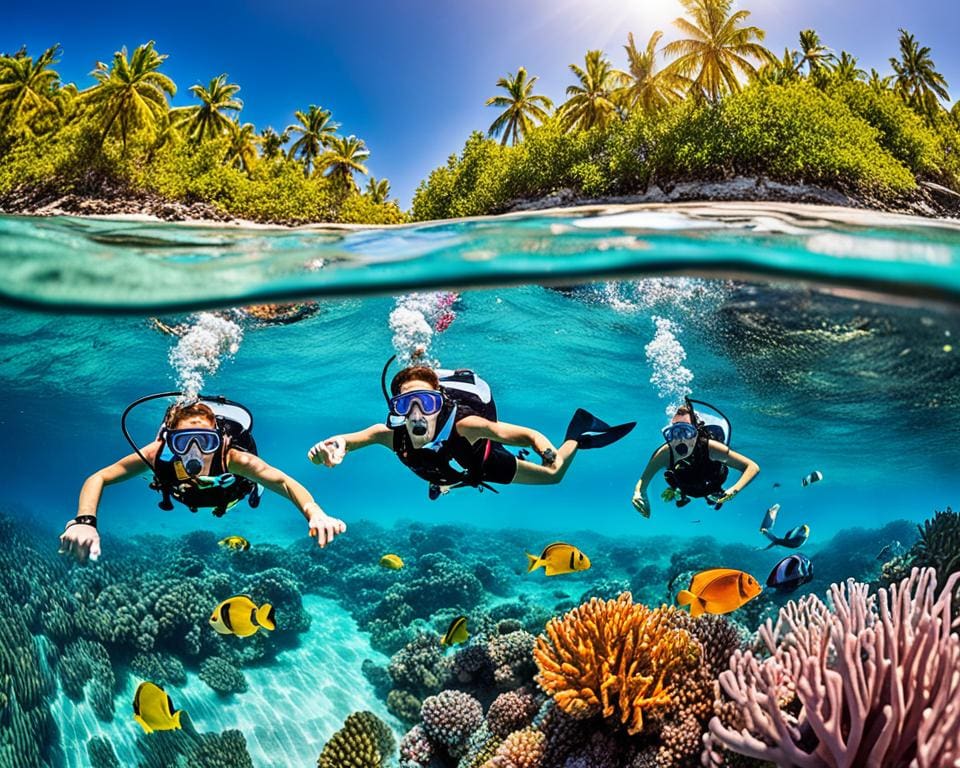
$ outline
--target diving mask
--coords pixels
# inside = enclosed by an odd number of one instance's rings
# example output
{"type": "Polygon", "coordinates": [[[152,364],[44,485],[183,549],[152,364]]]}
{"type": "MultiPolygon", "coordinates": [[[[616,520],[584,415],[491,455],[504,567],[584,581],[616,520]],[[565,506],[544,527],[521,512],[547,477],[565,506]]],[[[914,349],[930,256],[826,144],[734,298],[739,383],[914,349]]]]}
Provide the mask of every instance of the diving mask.
{"type": "Polygon", "coordinates": [[[443,394],[433,390],[414,390],[396,396],[390,399],[389,404],[392,414],[403,417],[407,416],[412,408],[414,403],[418,403],[423,414],[430,415],[437,413],[441,410],[443,403],[443,394]]]}
{"type": "Polygon", "coordinates": [[[185,471],[190,475],[198,475],[203,469],[205,456],[213,453],[221,446],[221,440],[219,432],[213,429],[196,428],[167,431],[166,441],[173,453],[177,455],[181,462],[185,471]]]}
{"type": "Polygon", "coordinates": [[[662,431],[662,435],[675,454],[682,459],[688,458],[692,454],[696,444],[698,434],[698,430],[694,425],[684,422],[679,422],[666,426],[662,431]]]}

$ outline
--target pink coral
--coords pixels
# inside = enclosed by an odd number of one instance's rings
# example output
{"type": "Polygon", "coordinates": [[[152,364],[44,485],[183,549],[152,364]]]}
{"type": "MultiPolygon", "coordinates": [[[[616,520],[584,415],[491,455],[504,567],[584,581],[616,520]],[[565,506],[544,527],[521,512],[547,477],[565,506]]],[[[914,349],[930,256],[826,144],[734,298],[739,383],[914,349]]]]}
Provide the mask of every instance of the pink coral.
{"type": "Polygon", "coordinates": [[[520,690],[500,694],[490,705],[487,715],[487,723],[491,733],[500,738],[504,738],[512,732],[527,726],[539,707],[533,695],[528,692],[520,690]]]}
{"type": "Polygon", "coordinates": [[[416,725],[406,733],[401,740],[399,746],[400,755],[402,759],[418,765],[425,766],[429,764],[433,754],[433,749],[421,725],[416,725]]]}
{"type": "Polygon", "coordinates": [[[530,728],[511,733],[500,746],[492,759],[485,764],[483,768],[539,768],[543,760],[546,737],[543,732],[530,728]]]}
{"type": "Polygon", "coordinates": [[[829,588],[833,611],[813,595],[783,607],[776,624],[769,620],[759,631],[772,656],[761,661],[751,651],[734,653],[728,670],[719,675],[721,687],[738,712],[731,722],[719,717],[712,718],[705,760],[720,758],[711,748],[715,743],[742,755],[800,768],[839,768],[843,766],[909,766],[913,768],[937,768],[960,764],[960,637],[953,631],[960,622],[951,622],[951,598],[960,576],[952,574],[937,598],[936,570],[915,568],[907,579],[870,597],[867,585],[852,581],[829,588]]]}
{"type": "Polygon", "coordinates": [[[431,740],[444,745],[455,757],[461,752],[470,736],[483,722],[483,712],[481,703],[465,692],[452,690],[445,690],[435,696],[428,697],[422,704],[421,715],[424,730],[431,740]]]}

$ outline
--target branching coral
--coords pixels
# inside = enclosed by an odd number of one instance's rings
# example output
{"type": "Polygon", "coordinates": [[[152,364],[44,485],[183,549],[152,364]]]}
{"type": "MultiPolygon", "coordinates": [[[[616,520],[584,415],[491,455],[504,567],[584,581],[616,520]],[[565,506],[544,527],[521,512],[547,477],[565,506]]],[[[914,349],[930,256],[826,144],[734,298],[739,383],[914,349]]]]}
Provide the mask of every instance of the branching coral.
{"type": "Polygon", "coordinates": [[[389,763],[395,748],[395,741],[390,728],[371,712],[355,712],[348,716],[342,728],[334,734],[324,747],[317,761],[318,768],[381,768],[389,763]]]}
{"type": "Polygon", "coordinates": [[[732,722],[716,716],[710,723],[711,743],[715,743],[740,754],[800,768],[837,768],[856,765],[931,768],[954,765],[960,760],[960,637],[951,630],[951,597],[960,575],[951,576],[938,596],[935,569],[914,569],[907,579],[870,597],[867,585],[851,581],[830,587],[832,611],[813,594],[782,609],[776,624],[769,620],[759,631],[772,656],[761,661],[751,652],[736,652],[720,678],[721,687],[738,712],[732,722]]]}
{"type": "Polygon", "coordinates": [[[602,601],[594,598],[560,618],[554,618],[547,624],[546,633],[537,638],[534,656],[539,669],[538,682],[563,711],[583,719],[602,713],[604,718],[616,717],[631,735],[644,729],[644,715],[669,707],[684,674],[700,665],[701,646],[685,630],[676,628],[678,611],[664,606],[654,610],[633,603],[629,593],[624,593],[616,600],[602,601]]]}

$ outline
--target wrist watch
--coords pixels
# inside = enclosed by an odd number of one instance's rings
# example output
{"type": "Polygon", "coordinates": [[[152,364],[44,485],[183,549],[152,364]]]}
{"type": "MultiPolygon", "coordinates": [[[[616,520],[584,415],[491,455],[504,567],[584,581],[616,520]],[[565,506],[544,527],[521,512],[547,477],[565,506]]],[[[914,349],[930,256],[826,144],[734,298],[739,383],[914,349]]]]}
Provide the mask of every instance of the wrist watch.
{"type": "Polygon", "coordinates": [[[97,528],[97,517],[94,515],[78,515],[66,524],[65,529],[77,524],[88,525],[94,528],[97,528]]]}

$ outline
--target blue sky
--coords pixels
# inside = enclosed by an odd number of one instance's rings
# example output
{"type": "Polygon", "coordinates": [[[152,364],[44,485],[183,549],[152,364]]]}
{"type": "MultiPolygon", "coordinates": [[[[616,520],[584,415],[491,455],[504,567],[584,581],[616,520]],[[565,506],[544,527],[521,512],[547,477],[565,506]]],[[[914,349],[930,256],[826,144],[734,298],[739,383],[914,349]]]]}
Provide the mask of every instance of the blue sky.
{"type": "MultiPolygon", "coordinates": [[[[539,78],[538,90],[559,102],[572,78],[567,65],[582,62],[586,49],[603,47],[618,68],[625,66],[622,47],[630,30],[642,45],[654,29],[663,29],[668,40],[675,34],[670,21],[682,13],[678,0],[529,0],[433,1],[421,0],[324,3],[301,0],[211,2],[120,3],[110,0],[92,3],[51,0],[38,7],[29,2],[10,3],[0,27],[0,51],[13,51],[25,43],[33,54],[59,41],[65,50],[58,69],[64,79],[86,88],[96,60],[109,60],[113,51],[155,39],[159,51],[169,55],[164,70],[179,85],[174,105],[190,104],[189,86],[225,72],[241,87],[244,120],[281,129],[293,121],[293,112],[314,103],[330,108],[343,133],[363,137],[371,150],[370,173],[390,179],[394,193],[406,208],[418,181],[461,146],[472,129],[486,130],[497,113],[483,102],[496,93],[495,80],[522,65],[539,78]]],[[[830,47],[857,55],[861,68],[889,72],[888,57],[897,54],[898,27],[905,27],[933,50],[934,61],[950,83],[952,99],[960,98],[960,55],[954,39],[960,24],[960,3],[925,0],[740,0],[737,7],[752,10],[751,21],[767,31],[766,44],[779,55],[787,45],[795,47],[799,29],[813,27],[830,47]]]]}

